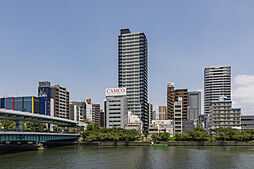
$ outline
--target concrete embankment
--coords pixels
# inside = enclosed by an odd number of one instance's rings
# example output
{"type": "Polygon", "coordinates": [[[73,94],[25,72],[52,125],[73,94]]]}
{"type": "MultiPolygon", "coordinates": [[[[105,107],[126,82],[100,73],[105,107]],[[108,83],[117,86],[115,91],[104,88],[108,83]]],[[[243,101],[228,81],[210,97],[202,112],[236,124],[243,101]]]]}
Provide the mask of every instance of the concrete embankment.
{"type": "Polygon", "coordinates": [[[151,143],[145,142],[124,142],[118,141],[120,142],[108,141],[101,141],[103,142],[98,142],[86,143],[82,142],[84,143],[80,143],[80,145],[85,145],[100,146],[147,146],[151,143]]]}
{"type": "Polygon", "coordinates": [[[254,146],[254,142],[168,142],[168,146],[254,146]]]}
{"type": "MultiPolygon", "coordinates": [[[[162,145],[164,144],[170,146],[254,146],[254,142],[160,142],[156,144],[158,145],[158,144],[162,145]]],[[[79,144],[81,145],[96,146],[148,146],[151,144],[147,142],[123,142],[105,141],[99,141],[101,142],[84,143],[84,142],[79,144]]]]}

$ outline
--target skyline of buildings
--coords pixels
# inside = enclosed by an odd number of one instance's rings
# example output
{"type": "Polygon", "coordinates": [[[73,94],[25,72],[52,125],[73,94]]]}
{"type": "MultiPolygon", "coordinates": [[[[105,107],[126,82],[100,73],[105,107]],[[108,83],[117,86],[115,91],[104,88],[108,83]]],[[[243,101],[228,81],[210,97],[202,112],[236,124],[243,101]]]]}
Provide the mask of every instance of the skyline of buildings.
{"type": "MultiPolygon", "coordinates": [[[[172,81],[167,83],[166,102],[165,106],[158,106],[158,115],[153,110],[154,106],[148,102],[148,68],[147,62],[148,58],[147,47],[147,40],[144,33],[131,33],[130,29],[121,29],[118,38],[118,88],[106,88],[106,98],[104,102],[104,110],[101,110],[102,105],[92,103],[91,98],[86,99],[86,101],[77,102],[70,99],[70,94],[65,87],[58,85],[52,85],[47,81],[43,81],[39,82],[38,91],[38,98],[33,96],[30,97],[31,108],[28,110],[32,113],[38,113],[68,119],[79,121],[88,121],[96,123],[100,126],[125,128],[127,124],[128,113],[130,111],[141,120],[144,131],[148,131],[148,128],[153,120],[171,120],[174,125],[174,132],[181,132],[189,130],[193,126],[197,127],[200,120],[201,110],[201,92],[197,91],[188,91],[188,88],[175,89],[175,85],[172,81]]],[[[232,113],[241,115],[241,111],[234,109],[228,111],[226,110],[218,112],[212,108],[217,107],[213,103],[218,101],[222,96],[225,101],[231,102],[231,66],[213,66],[205,67],[204,72],[204,113],[209,124],[206,127],[218,126],[216,120],[224,117],[223,113],[228,113],[224,121],[231,117],[232,113]]],[[[18,98],[19,97],[1,98],[1,108],[8,108],[22,111],[27,110],[14,105],[24,104],[24,97],[18,98]]],[[[236,122],[236,127],[241,126],[241,117],[236,122]]],[[[136,126],[133,124],[128,124],[130,128],[136,126]]]]}

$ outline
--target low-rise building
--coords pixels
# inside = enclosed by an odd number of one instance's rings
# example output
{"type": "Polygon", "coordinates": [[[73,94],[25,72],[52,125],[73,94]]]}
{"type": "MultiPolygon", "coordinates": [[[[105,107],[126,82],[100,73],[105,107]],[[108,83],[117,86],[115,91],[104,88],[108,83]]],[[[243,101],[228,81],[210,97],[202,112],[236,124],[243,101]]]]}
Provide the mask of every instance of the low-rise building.
{"type": "Polygon", "coordinates": [[[209,124],[209,128],[227,127],[238,128],[236,129],[241,129],[241,109],[239,108],[232,108],[232,101],[225,101],[223,96],[221,97],[220,97],[219,101],[212,101],[210,105],[210,110],[208,118],[209,124]]]}
{"type": "Polygon", "coordinates": [[[244,115],[246,116],[241,116],[241,126],[242,130],[249,129],[254,129],[254,115],[244,115]]]}
{"type": "Polygon", "coordinates": [[[133,112],[129,111],[128,112],[128,120],[126,126],[125,124],[125,129],[129,130],[134,129],[138,131],[139,131],[140,134],[142,134],[143,128],[143,123],[139,117],[139,116],[134,114],[133,112]]]}
{"type": "Polygon", "coordinates": [[[198,127],[205,129],[206,129],[206,123],[207,115],[205,114],[201,114],[200,116],[199,114],[198,121],[198,127]]]}
{"type": "Polygon", "coordinates": [[[150,127],[149,128],[148,134],[151,135],[167,132],[168,133],[172,136],[173,136],[174,132],[173,125],[173,121],[171,120],[152,120],[152,123],[150,127]]]}
{"type": "Polygon", "coordinates": [[[182,131],[182,133],[185,133],[194,129],[195,127],[195,125],[194,120],[183,120],[182,131]]]}

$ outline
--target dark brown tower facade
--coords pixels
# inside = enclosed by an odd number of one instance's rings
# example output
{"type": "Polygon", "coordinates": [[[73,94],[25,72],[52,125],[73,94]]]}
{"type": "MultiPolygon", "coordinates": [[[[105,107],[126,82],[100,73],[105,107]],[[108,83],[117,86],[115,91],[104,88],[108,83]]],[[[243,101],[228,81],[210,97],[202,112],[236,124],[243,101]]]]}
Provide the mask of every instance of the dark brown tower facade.
{"type": "Polygon", "coordinates": [[[178,101],[178,98],[181,97],[182,97],[182,118],[183,120],[187,120],[187,114],[188,108],[187,110],[188,106],[188,89],[176,89],[175,92],[175,101],[178,101]]]}
{"type": "Polygon", "coordinates": [[[174,118],[174,110],[175,94],[174,87],[174,83],[171,82],[167,84],[167,108],[166,119],[169,120],[173,120],[174,118]]]}
{"type": "Polygon", "coordinates": [[[100,119],[101,121],[100,116],[100,104],[92,104],[92,110],[93,116],[94,120],[93,118],[94,123],[99,125],[99,127],[101,122],[100,119]]]}

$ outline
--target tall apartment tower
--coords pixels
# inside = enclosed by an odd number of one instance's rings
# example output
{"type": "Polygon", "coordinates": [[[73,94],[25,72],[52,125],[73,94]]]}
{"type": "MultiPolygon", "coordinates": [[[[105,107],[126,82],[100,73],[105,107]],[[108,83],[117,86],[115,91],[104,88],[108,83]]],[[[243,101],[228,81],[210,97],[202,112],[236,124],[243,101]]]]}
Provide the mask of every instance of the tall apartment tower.
{"type": "Polygon", "coordinates": [[[175,101],[178,101],[179,98],[183,99],[181,100],[182,104],[182,118],[183,120],[187,120],[188,104],[188,89],[176,89],[175,92],[175,101]]]}
{"type": "Polygon", "coordinates": [[[195,125],[197,125],[199,117],[201,114],[201,92],[199,91],[191,91],[193,92],[188,92],[188,117],[187,119],[191,121],[194,121],[195,125]]]}
{"type": "Polygon", "coordinates": [[[85,111],[86,109],[85,114],[85,120],[92,122],[93,118],[92,105],[91,98],[87,99],[86,98],[85,111]]]}
{"type": "Polygon", "coordinates": [[[59,85],[53,85],[55,86],[51,86],[51,96],[54,100],[54,117],[58,117],[68,119],[70,119],[69,108],[69,103],[70,101],[69,96],[69,92],[65,89],[67,88],[62,87],[59,85]]]}
{"type": "Polygon", "coordinates": [[[128,111],[132,111],[134,114],[139,116],[143,123],[144,129],[147,130],[148,128],[148,87],[147,64],[148,55],[147,50],[147,41],[146,37],[144,33],[131,33],[129,29],[121,29],[120,34],[118,37],[118,87],[127,87],[127,97],[128,111]]]}
{"type": "Polygon", "coordinates": [[[70,111],[69,115],[71,120],[78,121],[85,121],[85,102],[79,101],[71,101],[69,105],[69,109],[70,111]]]}
{"type": "Polygon", "coordinates": [[[182,133],[183,125],[183,106],[182,97],[178,97],[174,103],[174,121],[173,119],[174,125],[174,133],[182,133]]]}
{"type": "Polygon", "coordinates": [[[41,114],[47,115],[51,115],[51,110],[53,106],[54,108],[54,104],[50,104],[52,103],[51,95],[51,91],[50,84],[51,86],[50,82],[46,81],[42,81],[40,82],[39,83],[38,91],[39,105],[40,105],[39,108],[40,109],[39,112],[41,114]]]}
{"type": "Polygon", "coordinates": [[[148,111],[149,113],[148,112],[149,116],[149,127],[151,125],[152,121],[153,119],[154,121],[153,116],[153,105],[149,103],[148,105],[149,105],[148,111]]]}
{"type": "Polygon", "coordinates": [[[169,82],[167,85],[167,110],[166,119],[169,120],[173,120],[174,118],[174,107],[175,97],[174,84],[173,82],[169,82]]]}
{"type": "Polygon", "coordinates": [[[166,116],[165,118],[166,114],[166,106],[159,106],[159,120],[166,120],[166,116]]]}
{"type": "Polygon", "coordinates": [[[98,125],[100,126],[101,121],[99,120],[101,120],[100,117],[101,113],[100,115],[100,104],[92,104],[92,122],[93,122],[98,125]]]}
{"type": "Polygon", "coordinates": [[[209,66],[211,67],[206,67],[204,71],[204,98],[205,106],[204,104],[205,114],[207,114],[209,113],[210,103],[213,101],[218,101],[219,99],[219,97],[223,96],[227,97],[225,99],[226,101],[230,101],[231,99],[231,66],[209,66]]]}

